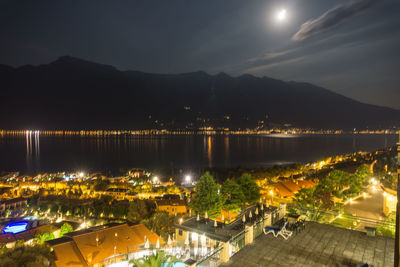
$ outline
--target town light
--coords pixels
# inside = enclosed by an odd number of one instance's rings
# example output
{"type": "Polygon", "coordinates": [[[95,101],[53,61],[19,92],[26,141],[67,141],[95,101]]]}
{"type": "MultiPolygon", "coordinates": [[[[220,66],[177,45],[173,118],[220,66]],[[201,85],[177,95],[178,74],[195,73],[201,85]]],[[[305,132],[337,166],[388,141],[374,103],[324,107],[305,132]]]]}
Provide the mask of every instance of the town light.
{"type": "Polygon", "coordinates": [[[84,173],[82,172],[81,173],[80,171],[79,176],[81,179],[84,175],[84,173]]]}
{"type": "Polygon", "coordinates": [[[153,179],[153,183],[158,183],[159,180],[157,176],[156,175],[153,179]]]}
{"type": "Polygon", "coordinates": [[[186,183],[190,183],[191,181],[191,176],[190,175],[186,175],[185,177],[185,181],[186,183]]]}

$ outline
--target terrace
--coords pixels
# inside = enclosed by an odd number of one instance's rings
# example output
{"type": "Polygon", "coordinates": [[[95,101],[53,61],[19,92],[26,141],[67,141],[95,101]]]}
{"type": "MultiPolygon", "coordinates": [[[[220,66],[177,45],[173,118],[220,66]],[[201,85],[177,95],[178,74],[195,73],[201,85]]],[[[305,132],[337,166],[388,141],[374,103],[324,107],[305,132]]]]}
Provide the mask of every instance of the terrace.
{"type": "Polygon", "coordinates": [[[372,237],[367,236],[365,233],[312,222],[308,222],[304,231],[295,235],[287,240],[280,238],[276,238],[271,235],[263,235],[255,240],[253,244],[245,247],[230,259],[230,261],[224,265],[226,267],[245,266],[249,267],[254,266],[357,266],[358,263],[367,263],[376,267],[383,266],[393,266],[394,256],[394,239],[380,236],[372,237]]]}

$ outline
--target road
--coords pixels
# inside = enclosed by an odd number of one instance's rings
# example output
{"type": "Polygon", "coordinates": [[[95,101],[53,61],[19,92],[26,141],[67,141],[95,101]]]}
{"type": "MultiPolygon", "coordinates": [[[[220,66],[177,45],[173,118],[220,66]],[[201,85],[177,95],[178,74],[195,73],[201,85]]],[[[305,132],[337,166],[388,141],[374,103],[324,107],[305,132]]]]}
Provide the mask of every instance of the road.
{"type": "Polygon", "coordinates": [[[370,187],[368,191],[366,197],[361,197],[351,203],[346,204],[344,207],[344,211],[349,212],[356,216],[360,217],[361,221],[360,225],[355,229],[359,230],[364,231],[364,227],[367,226],[376,227],[376,224],[374,222],[370,222],[367,220],[381,220],[385,217],[383,213],[383,189],[378,189],[374,190],[370,187]],[[363,220],[366,217],[367,221],[363,220]]]}

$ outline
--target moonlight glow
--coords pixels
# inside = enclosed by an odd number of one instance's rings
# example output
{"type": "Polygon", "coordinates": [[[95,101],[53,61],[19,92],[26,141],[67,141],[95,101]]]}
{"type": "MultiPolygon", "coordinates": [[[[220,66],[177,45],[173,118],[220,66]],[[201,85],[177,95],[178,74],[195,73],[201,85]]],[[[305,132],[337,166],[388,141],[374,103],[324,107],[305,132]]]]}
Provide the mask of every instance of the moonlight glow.
{"type": "Polygon", "coordinates": [[[287,10],[285,9],[281,9],[283,10],[278,11],[276,15],[276,19],[279,21],[282,21],[286,20],[287,16],[287,10]]]}

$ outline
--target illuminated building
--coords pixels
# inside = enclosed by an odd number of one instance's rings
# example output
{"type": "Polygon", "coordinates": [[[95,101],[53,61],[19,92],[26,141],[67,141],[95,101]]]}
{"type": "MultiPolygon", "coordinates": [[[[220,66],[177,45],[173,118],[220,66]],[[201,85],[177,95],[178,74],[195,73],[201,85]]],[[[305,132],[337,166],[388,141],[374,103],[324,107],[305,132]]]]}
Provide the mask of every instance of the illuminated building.
{"type": "Polygon", "coordinates": [[[12,199],[9,199],[1,201],[0,202],[0,214],[5,214],[3,213],[7,210],[17,210],[18,208],[25,207],[27,204],[27,199],[23,198],[16,198],[12,199]]]}
{"type": "Polygon", "coordinates": [[[184,200],[176,199],[163,199],[159,200],[155,200],[156,206],[158,211],[165,212],[166,212],[170,215],[180,214],[184,214],[187,213],[187,208],[186,204],[184,200]]]}

